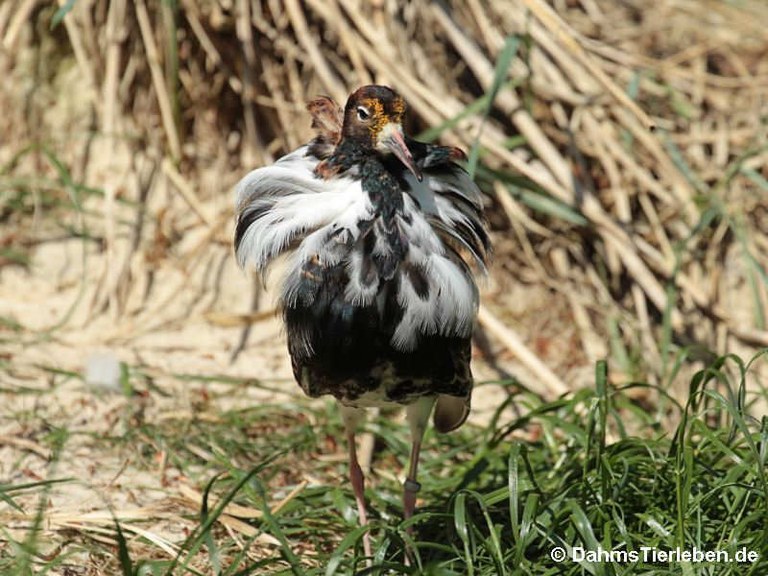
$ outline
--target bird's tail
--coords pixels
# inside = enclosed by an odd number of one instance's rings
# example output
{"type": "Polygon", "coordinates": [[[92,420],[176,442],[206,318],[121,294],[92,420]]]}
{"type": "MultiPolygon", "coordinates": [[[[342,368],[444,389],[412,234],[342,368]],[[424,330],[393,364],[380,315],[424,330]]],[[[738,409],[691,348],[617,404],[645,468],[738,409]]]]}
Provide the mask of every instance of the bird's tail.
{"type": "Polygon", "coordinates": [[[466,420],[470,412],[471,394],[464,397],[460,397],[441,394],[437,399],[433,416],[433,423],[437,432],[444,433],[450,432],[460,427],[466,420]]]}

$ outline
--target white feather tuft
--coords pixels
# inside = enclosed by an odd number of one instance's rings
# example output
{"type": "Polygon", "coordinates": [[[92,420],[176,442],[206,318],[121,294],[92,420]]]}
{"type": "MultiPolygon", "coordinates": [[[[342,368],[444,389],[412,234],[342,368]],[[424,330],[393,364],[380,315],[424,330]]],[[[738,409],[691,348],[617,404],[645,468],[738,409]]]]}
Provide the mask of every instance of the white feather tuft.
{"type": "MultiPolygon", "coordinates": [[[[293,306],[302,293],[304,265],[315,258],[322,267],[344,263],[348,277],[344,298],[354,306],[361,307],[376,303],[383,315],[388,289],[378,278],[367,283],[362,280],[363,267],[371,264],[364,252],[362,237],[364,233],[376,234],[372,255],[383,256],[392,250],[378,221],[369,227],[376,215],[368,195],[363,192],[359,179],[341,177],[325,180],[314,176],[318,159],[306,154],[308,148],[302,147],[267,167],[253,171],[241,180],[236,189],[236,208],[239,221],[248,226],[241,234],[236,249],[237,259],[242,266],[251,266],[262,272],[297,239],[301,238],[301,244],[288,263],[281,298],[284,305],[293,306]]],[[[478,306],[477,289],[467,267],[448,257],[457,255],[445,247],[435,226],[456,236],[457,242],[464,242],[458,229],[471,230],[473,222],[472,208],[454,203],[450,195],[460,196],[472,206],[481,209],[481,196],[476,186],[463,171],[458,169],[438,175],[427,173],[421,182],[406,173],[409,188],[403,196],[403,211],[394,222],[403,238],[407,239],[407,253],[399,266],[396,298],[404,313],[390,341],[400,351],[414,350],[423,334],[468,337],[471,333],[478,306]],[[419,295],[405,272],[405,267],[413,267],[421,271],[428,286],[426,298],[419,295]]]]}
{"type": "MultiPolygon", "coordinates": [[[[428,298],[421,298],[405,275],[401,274],[397,295],[398,303],[403,310],[403,316],[394,333],[391,342],[398,350],[407,351],[415,349],[421,335],[470,336],[478,304],[477,291],[473,280],[462,267],[445,256],[444,248],[437,235],[410,198],[405,198],[405,217],[398,221],[409,241],[409,249],[405,260],[407,264],[423,269],[428,285],[428,298]]],[[[442,204],[434,203],[437,208],[442,204]]]]}
{"type": "Polygon", "coordinates": [[[425,269],[429,287],[428,299],[421,299],[409,281],[401,275],[397,301],[403,310],[403,316],[394,333],[391,342],[400,351],[410,351],[416,348],[420,335],[466,336],[471,335],[478,304],[478,297],[474,283],[460,267],[446,257],[433,254],[427,256],[425,269]]]}
{"type": "Polygon", "coordinates": [[[347,271],[349,280],[345,289],[345,299],[354,306],[359,307],[369,306],[374,300],[377,294],[379,286],[379,280],[377,276],[369,285],[362,282],[363,253],[362,246],[358,246],[351,254],[347,266],[347,271]]]}
{"type": "Polygon", "coordinates": [[[305,146],[278,160],[274,165],[254,170],[243,178],[236,188],[236,209],[240,219],[256,212],[260,213],[244,232],[237,246],[236,254],[239,264],[244,267],[249,266],[263,272],[273,259],[284,251],[296,237],[328,224],[346,212],[350,205],[361,202],[364,198],[360,182],[344,177],[325,180],[315,177],[314,170],[318,162],[315,158],[305,156],[305,146]]]}

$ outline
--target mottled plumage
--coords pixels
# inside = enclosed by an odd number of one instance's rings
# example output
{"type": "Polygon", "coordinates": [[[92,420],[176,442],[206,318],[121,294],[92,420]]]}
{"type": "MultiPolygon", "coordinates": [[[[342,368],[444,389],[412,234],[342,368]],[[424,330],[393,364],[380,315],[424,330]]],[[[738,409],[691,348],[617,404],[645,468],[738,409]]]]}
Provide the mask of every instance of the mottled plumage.
{"type": "MultiPolygon", "coordinates": [[[[390,88],[368,85],[353,93],[342,112],[327,96],[308,105],[318,137],[270,166],[252,171],[237,186],[235,250],[240,265],[264,272],[277,257],[290,253],[280,293],[294,375],[305,393],[313,397],[331,393],[349,410],[394,403],[421,407],[408,415],[415,433],[423,433],[424,422],[437,398],[434,422],[442,432],[460,426],[468,414],[471,394],[470,341],[479,302],[473,273],[484,273],[489,246],[480,192],[457,161],[464,157],[458,149],[421,143],[403,136],[401,124],[406,104],[390,88]]],[[[413,441],[417,459],[420,436],[413,441]]]]}

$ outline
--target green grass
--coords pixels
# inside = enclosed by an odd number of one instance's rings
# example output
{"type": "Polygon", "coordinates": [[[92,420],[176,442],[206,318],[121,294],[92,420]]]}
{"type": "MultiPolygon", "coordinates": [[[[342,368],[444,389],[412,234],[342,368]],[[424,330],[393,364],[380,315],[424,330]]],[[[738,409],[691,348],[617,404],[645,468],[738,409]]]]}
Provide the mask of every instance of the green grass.
{"type": "MultiPolygon", "coordinates": [[[[488,427],[465,426],[460,432],[443,437],[427,432],[420,476],[423,486],[411,541],[401,520],[400,487],[392,478],[406,466],[407,434],[402,425],[383,418],[368,424],[380,439],[367,492],[374,548],[374,567],[366,568],[353,498],[346,478],[342,425],[332,402],[313,404],[304,401],[250,407],[222,413],[218,419],[152,422],[130,413],[130,424],[114,435],[93,439],[105,449],[132,452],[135,466],[151,468],[158,451],[166,452],[170,462],[204,492],[206,503],[196,512],[184,512],[192,528],[173,559],[148,540],[136,537],[116,521],[108,541],[70,532],[66,551],[50,562],[36,548],[43,527],[44,506],[22,542],[5,533],[2,538],[11,544],[0,549],[0,573],[12,575],[59,573],[84,551],[100,569],[94,574],[152,575],[191,574],[389,574],[393,573],[494,575],[499,574],[765,574],[768,569],[768,478],[768,419],[754,413],[745,390],[751,367],[735,356],[724,356],[693,376],[685,406],[666,397],[666,421],[679,421],[678,427],[666,431],[657,412],[632,400],[630,392],[647,387],[640,383],[618,389],[608,385],[607,364],[597,363],[595,387],[549,403],[510,385],[510,397],[488,427]],[[662,551],[680,549],[760,554],[757,562],[662,562],[643,557],[643,546],[662,551]],[[247,521],[260,533],[237,540],[218,523],[225,505],[232,502],[265,512],[261,519],[247,521]],[[581,551],[622,551],[630,556],[609,561],[572,560],[581,551]],[[308,474],[316,480],[274,514],[270,508],[308,474]],[[415,566],[404,566],[405,542],[410,541],[415,553],[415,566]],[[558,563],[550,555],[559,546],[570,556],[558,563]],[[522,417],[511,420],[509,409],[514,403],[522,417]],[[262,533],[272,538],[270,547],[257,540],[262,533]]],[[[54,474],[47,482],[0,486],[0,507],[15,509],[20,493],[37,490],[42,504],[56,481],[73,482],[55,477],[55,458],[72,434],[51,432],[54,474]]]]}

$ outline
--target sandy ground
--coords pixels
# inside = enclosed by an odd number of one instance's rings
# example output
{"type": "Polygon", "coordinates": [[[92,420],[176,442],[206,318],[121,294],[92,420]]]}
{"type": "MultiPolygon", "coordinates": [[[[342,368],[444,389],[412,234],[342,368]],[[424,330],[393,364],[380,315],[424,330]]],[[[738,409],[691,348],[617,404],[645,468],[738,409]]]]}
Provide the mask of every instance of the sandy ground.
{"type": "MultiPolygon", "coordinates": [[[[0,483],[15,485],[57,478],[74,478],[78,481],[54,486],[47,495],[43,549],[55,554],[73,527],[97,537],[111,526],[113,511],[119,519],[152,518],[152,523],[126,524],[136,534],[147,529],[172,557],[174,546],[193,525],[182,517],[199,509],[183,492],[201,487],[166,463],[161,452],[155,469],[138,464],[130,450],[117,453],[95,439],[104,434],[119,434],[131,425],[132,412],[154,423],[216,417],[220,411],[297,398],[301,392],[293,380],[281,325],[274,313],[274,297],[268,290],[260,295],[258,307],[252,308],[257,280],[237,267],[232,252],[231,195],[218,193],[192,211],[163,178],[149,195],[145,228],[137,248],[132,239],[136,214],[130,205],[117,202],[109,215],[100,197],[85,202],[83,217],[67,213],[40,214],[29,223],[29,234],[37,239],[28,267],[0,266],[0,372],[0,483]],[[131,396],[85,380],[90,366],[98,362],[127,367],[135,394],[131,396]],[[102,238],[113,237],[112,250],[105,250],[103,243],[63,236],[53,223],[59,217],[102,238]],[[53,456],[51,436],[59,428],[69,433],[60,454],[53,456]],[[234,395],[224,378],[252,379],[254,385],[241,386],[234,395]],[[244,349],[232,360],[243,334],[243,326],[253,321],[244,349]],[[202,413],[200,397],[209,398],[202,413]]],[[[572,389],[593,386],[593,359],[609,354],[605,340],[593,342],[589,359],[566,295],[504,271],[498,261],[483,289],[483,303],[519,336],[533,353],[572,389]]],[[[476,339],[474,371],[480,386],[474,395],[472,422],[482,425],[507,397],[508,390],[491,382],[513,378],[532,390],[546,389],[538,375],[531,372],[493,335],[480,330],[476,339]]],[[[39,491],[13,494],[23,512],[0,504],[0,522],[16,540],[23,540],[39,503],[39,491]]],[[[93,174],[84,177],[107,184],[109,171],[94,161],[93,174]]],[[[118,193],[135,199],[136,191],[119,179],[112,184],[118,193]]],[[[221,188],[230,189],[237,175],[230,175],[221,188]]],[[[502,417],[511,420],[517,416],[511,408],[502,417]]],[[[496,237],[497,245],[510,240],[496,237]]]]}
{"type": "MultiPolygon", "coordinates": [[[[224,410],[295,399],[302,393],[293,381],[280,320],[274,313],[274,298],[268,289],[260,294],[258,307],[252,308],[257,279],[237,268],[231,249],[232,219],[213,217],[208,225],[187,211],[169,210],[165,204],[180,201],[159,191],[148,207],[154,241],[132,250],[128,225],[117,229],[114,253],[108,254],[100,243],[70,239],[40,242],[32,252],[29,267],[5,266],[0,269],[0,361],[0,483],[14,485],[70,477],[77,480],[54,486],[46,496],[42,550],[55,556],[78,533],[109,542],[113,513],[132,535],[150,536],[170,556],[194,524],[184,517],[199,510],[189,490],[201,490],[201,481],[184,477],[159,450],[156,466],[148,468],[128,449],[115,451],[97,438],[105,434],[121,435],[132,423],[132,414],[152,422],[183,422],[203,418],[215,421],[224,410]],[[99,362],[119,371],[119,361],[128,369],[134,394],[127,397],[118,386],[106,387],[85,377],[99,362]],[[60,454],[54,455],[52,437],[60,429],[69,432],[60,454]],[[224,378],[250,379],[254,385],[239,386],[234,395],[224,378]],[[243,326],[253,321],[244,349],[232,360],[243,335],[243,326]],[[162,220],[164,211],[185,215],[171,222],[162,220]],[[170,248],[164,247],[167,238],[175,238],[170,248]]],[[[489,310],[515,331],[531,350],[572,389],[593,386],[593,362],[582,353],[583,345],[566,295],[493,271],[483,287],[483,299],[489,310]]],[[[516,378],[523,386],[538,390],[543,384],[493,335],[480,330],[474,351],[474,372],[481,385],[474,396],[472,422],[483,425],[507,397],[508,390],[492,382],[516,378]]],[[[14,539],[23,541],[40,502],[38,489],[12,495],[23,511],[0,504],[0,522],[14,539]]],[[[94,231],[106,225],[99,201],[83,220],[94,231]]],[[[133,210],[118,204],[113,219],[119,222],[131,222],[133,210]]],[[[212,214],[226,214],[226,196],[207,206],[212,214]]],[[[43,220],[35,231],[41,237],[52,236],[50,222],[43,220]]],[[[592,352],[600,357],[608,353],[606,342],[597,341],[592,352]]],[[[517,417],[511,408],[502,419],[517,417]]],[[[9,543],[0,536],[0,550],[9,543]]]]}
{"type": "MultiPolygon", "coordinates": [[[[111,256],[127,271],[113,300],[113,309],[104,288],[110,277],[106,254],[99,245],[74,239],[42,243],[34,250],[29,268],[6,266],[0,269],[0,315],[18,325],[1,329],[0,355],[0,483],[15,485],[63,477],[77,480],[53,487],[47,497],[42,550],[53,555],[67,539],[67,529],[85,530],[94,539],[110,527],[113,513],[122,520],[152,517],[152,523],[126,524],[129,530],[145,530],[170,551],[192,525],[181,517],[197,509],[184,490],[201,488],[159,457],[156,468],[147,470],[130,451],[111,451],[97,439],[104,434],[121,434],[131,423],[130,414],[140,412],[143,419],[156,422],[217,417],[217,411],[295,398],[301,393],[292,378],[281,322],[274,314],[274,299],[268,290],[261,294],[257,310],[251,310],[255,279],[237,268],[229,246],[231,224],[223,221],[219,228],[192,225],[176,251],[168,254],[159,262],[150,262],[147,251],[130,252],[127,238],[116,245],[125,252],[111,256]],[[98,375],[119,369],[118,361],[128,368],[136,394],[127,397],[118,387],[105,388],[98,375]],[[240,386],[236,395],[223,392],[232,388],[221,379],[230,377],[257,380],[265,385],[240,386]],[[244,316],[256,315],[244,350],[231,361],[243,335],[244,316]],[[51,439],[57,428],[69,432],[60,454],[54,456],[51,439]],[[199,399],[204,394],[209,400],[201,413],[199,399]]],[[[592,368],[574,363],[567,352],[571,335],[561,322],[567,310],[548,294],[519,285],[501,287],[491,278],[485,285],[486,300],[508,301],[506,317],[520,313],[520,325],[538,333],[531,344],[545,361],[567,366],[574,385],[588,385],[592,368]]],[[[475,350],[474,372],[481,383],[517,376],[523,384],[533,378],[492,337],[475,350]]],[[[13,494],[23,512],[0,504],[0,521],[16,540],[23,540],[39,503],[39,491],[13,494]]],[[[474,399],[473,422],[483,424],[506,397],[507,391],[492,383],[479,388],[474,399]]]]}
{"type": "MultiPolygon", "coordinates": [[[[157,154],[163,142],[152,142],[144,150],[102,132],[92,133],[91,105],[76,88],[82,83],[74,66],[59,73],[56,86],[42,87],[33,93],[41,110],[40,129],[75,182],[86,182],[105,195],[82,198],[82,214],[72,209],[73,191],[60,184],[56,171],[38,154],[21,159],[18,174],[50,179],[54,186],[29,189],[56,197],[66,208],[39,209],[9,232],[0,229],[0,240],[19,238],[29,243],[29,266],[0,265],[0,484],[18,485],[53,478],[78,478],[76,482],[52,488],[45,505],[47,536],[90,515],[92,528],[111,523],[110,509],[123,519],[137,515],[156,519],[150,529],[170,547],[188,525],[178,513],[197,509],[181,496],[189,481],[159,458],[155,469],[137,465],[134,454],[110,451],[96,440],[101,434],[119,434],[132,424],[131,413],[153,422],[214,418],[223,410],[297,398],[301,391],[293,381],[280,320],[274,316],[274,298],[267,290],[253,309],[255,279],[237,268],[232,252],[232,187],[242,174],[228,168],[231,151],[218,148],[217,138],[206,148],[205,131],[216,131],[215,116],[195,136],[194,159],[207,167],[196,171],[199,181],[186,182],[181,174],[175,182],[157,154]],[[114,369],[123,363],[135,388],[133,396],[85,381],[84,374],[100,359],[114,369]],[[58,428],[70,432],[61,453],[54,458],[51,438],[58,428]],[[253,322],[244,350],[232,361],[250,317],[253,322]],[[138,179],[155,169],[143,203],[138,179]],[[224,378],[252,379],[234,394],[224,378]],[[84,241],[62,230],[61,223],[96,238],[84,241]],[[137,208],[131,202],[144,205],[143,229],[137,229],[137,208]]],[[[580,330],[566,288],[547,289],[543,278],[521,277],[514,260],[522,251],[511,230],[494,239],[501,255],[483,289],[483,301],[570,390],[593,386],[594,360],[612,354],[602,323],[589,335],[580,330]]],[[[472,422],[483,425],[509,392],[491,382],[516,378],[523,386],[555,396],[495,335],[479,331],[473,369],[480,386],[474,396],[472,422]]],[[[730,257],[721,277],[700,282],[721,281],[729,313],[750,315],[750,291],[737,257],[730,257]]],[[[15,511],[0,500],[0,523],[17,539],[23,539],[39,501],[37,491],[13,495],[24,511],[15,511]]],[[[4,132],[31,139],[25,119],[15,128],[10,118],[4,132]]],[[[27,91],[7,93],[7,106],[22,109],[27,91]]],[[[117,128],[130,135],[144,118],[127,116],[117,128]]],[[[300,109],[291,111],[306,130],[303,139],[310,137],[309,121],[300,109]]],[[[0,147],[0,167],[9,162],[16,149],[0,147]]],[[[684,399],[687,370],[682,371],[678,393],[684,399]]],[[[623,382],[628,375],[611,372],[615,382],[623,382]]],[[[49,548],[57,547],[62,538],[50,538],[49,548]]],[[[531,267],[520,266],[521,272],[531,274],[531,267]]],[[[516,418],[510,409],[503,418],[516,418]]],[[[0,551],[6,545],[0,532],[0,551]]]]}

